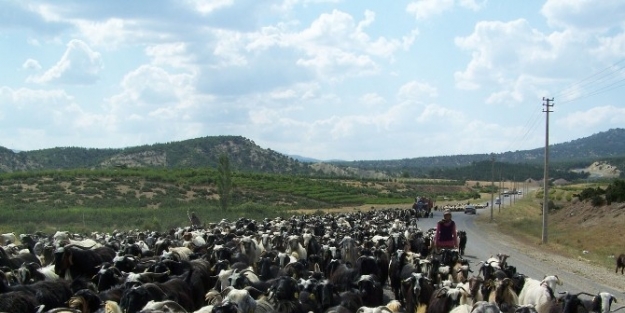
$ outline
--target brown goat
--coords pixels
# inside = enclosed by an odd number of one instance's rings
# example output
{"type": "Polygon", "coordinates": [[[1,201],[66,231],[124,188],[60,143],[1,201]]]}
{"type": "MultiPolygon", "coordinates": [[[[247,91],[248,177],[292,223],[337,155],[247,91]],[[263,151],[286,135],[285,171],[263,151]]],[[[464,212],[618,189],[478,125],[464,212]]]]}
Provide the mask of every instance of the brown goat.
{"type": "Polygon", "coordinates": [[[622,275],[625,268],[625,254],[621,253],[616,259],[616,266],[615,273],[618,273],[619,268],[621,269],[621,273],[622,275]]]}

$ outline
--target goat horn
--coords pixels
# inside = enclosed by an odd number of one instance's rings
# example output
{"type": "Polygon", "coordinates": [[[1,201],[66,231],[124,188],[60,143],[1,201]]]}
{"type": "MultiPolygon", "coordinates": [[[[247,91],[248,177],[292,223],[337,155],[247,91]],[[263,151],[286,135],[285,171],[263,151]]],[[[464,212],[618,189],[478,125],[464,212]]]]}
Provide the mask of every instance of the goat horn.
{"type": "Polygon", "coordinates": [[[596,295],[586,292],[581,292],[577,293],[578,297],[580,295],[587,295],[591,297],[593,297],[596,295]]]}

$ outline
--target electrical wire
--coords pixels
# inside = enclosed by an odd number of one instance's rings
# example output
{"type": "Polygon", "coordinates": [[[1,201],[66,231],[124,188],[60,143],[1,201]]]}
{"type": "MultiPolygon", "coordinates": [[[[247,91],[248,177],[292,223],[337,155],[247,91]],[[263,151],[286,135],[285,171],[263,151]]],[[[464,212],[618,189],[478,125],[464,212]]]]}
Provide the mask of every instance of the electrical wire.
{"type": "MultiPolygon", "coordinates": [[[[558,101],[559,105],[570,103],[611,91],[625,86],[625,78],[622,78],[625,71],[625,58],[600,70],[566,87],[554,95],[553,98],[571,98],[564,100],[558,101]],[[582,93],[578,91],[588,89],[588,92],[582,93]]],[[[540,119],[539,114],[543,112],[542,110],[535,110],[533,114],[526,122],[524,127],[525,131],[519,139],[512,141],[504,151],[512,151],[519,150],[514,147],[520,147],[538,130],[536,125],[540,119]]]]}

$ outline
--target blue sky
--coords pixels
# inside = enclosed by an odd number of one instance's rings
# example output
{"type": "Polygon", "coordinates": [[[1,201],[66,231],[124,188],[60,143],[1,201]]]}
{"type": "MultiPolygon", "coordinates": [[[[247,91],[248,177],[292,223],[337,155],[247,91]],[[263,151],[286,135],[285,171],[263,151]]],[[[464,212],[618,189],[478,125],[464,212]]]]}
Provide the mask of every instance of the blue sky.
{"type": "Polygon", "coordinates": [[[550,143],[562,143],[625,125],[625,0],[480,1],[476,0],[356,1],[324,0],[255,0],[97,1],[65,0],[43,1],[7,0],[0,2],[0,146],[24,151],[58,147],[118,148],[222,135],[240,135],[263,147],[287,154],[323,159],[372,160],[512,151],[544,147],[545,121],[542,97],[555,98],[550,119],[550,143]]]}

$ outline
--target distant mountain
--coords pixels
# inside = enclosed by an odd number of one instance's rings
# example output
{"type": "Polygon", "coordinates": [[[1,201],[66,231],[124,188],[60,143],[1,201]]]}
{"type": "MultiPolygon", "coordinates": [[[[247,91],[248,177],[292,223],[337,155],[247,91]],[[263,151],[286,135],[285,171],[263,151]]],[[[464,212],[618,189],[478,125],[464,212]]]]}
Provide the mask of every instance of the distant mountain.
{"type": "MultiPolygon", "coordinates": [[[[0,172],[86,168],[94,169],[101,168],[130,167],[180,168],[217,167],[219,157],[222,153],[229,157],[232,169],[238,171],[304,175],[329,175],[335,177],[347,176],[369,178],[378,178],[406,176],[411,177],[425,177],[434,173],[433,169],[448,169],[468,167],[491,159],[491,154],[481,154],[414,158],[397,160],[347,161],[321,161],[300,156],[288,156],[266,148],[261,148],[251,140],[240,136],[211,136],[181,141],[116,149],[102,149],[71,147],[62,147],[30,151],[15,152],[10,149],[0,147],[0,172]]],[[[550,146],[550,159],[552,163],[566,164],[567,168],[583,168],[596,161],[601,161],[612,158],[616,160],[616,166],[623,170],[625,166],[625,128],[605,131],[588,137],[550,146]]],[[[528,150],[502,153],[494,155],[497,162],[515,164],[527,164],[533,167],[541,166],[544,158],[543,148],[528,150]]]]}
{"type": "Polygon", "coordinates": [[[305,163],[314,163],[323,162],[320,160],[308,157],[297,155],[286,155],[298,161],[305,163]]]}
{"type": "MultiPolygon", "coordinates": [[[[568,167],[590,165],[593,161],[604,160],[612,158],[625,157],[625,129],[617,128],[568,142],[550,145],[549,151],[550,163],[554,164],[559,163],[564,164],[568,167]]],[[[396,160],[377,160],[330,162],[341,167],[354,167],[366,170],[372,170],[383,171],[389,174],[396,175],[407,172],[410,176],[424,176],[432,169],[440,169],[470,166],[478,162],[491,160],[493,156],[489,154],[473,154],[471,155],[459,155],[411,158],[396,160]]],[[[494,154],[496,162],[520,164],[539,165],[544,164],[544,148],[535,149],[494,154]]]]}

